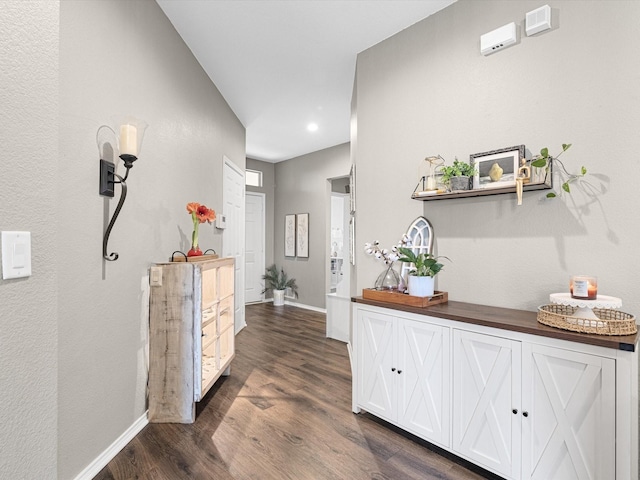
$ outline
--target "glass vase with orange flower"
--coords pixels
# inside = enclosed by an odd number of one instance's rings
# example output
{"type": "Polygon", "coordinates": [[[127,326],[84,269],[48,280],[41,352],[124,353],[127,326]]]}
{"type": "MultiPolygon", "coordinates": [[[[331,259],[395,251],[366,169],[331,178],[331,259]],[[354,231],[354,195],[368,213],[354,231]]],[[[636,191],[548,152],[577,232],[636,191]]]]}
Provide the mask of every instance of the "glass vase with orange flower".
{"type": "Polygon", "coordinates": [[[198,240],[199,228],[199,224],[206,222],[211,223],[216,217],[215,211],[206,207],[206,206],[195,202],[187,203],[187,210],[191,215],[193,223],[192,244],[190,249],[187,254],[188,257],[197,256],[201,256],[202,252],[199,246],[198,240]]]}

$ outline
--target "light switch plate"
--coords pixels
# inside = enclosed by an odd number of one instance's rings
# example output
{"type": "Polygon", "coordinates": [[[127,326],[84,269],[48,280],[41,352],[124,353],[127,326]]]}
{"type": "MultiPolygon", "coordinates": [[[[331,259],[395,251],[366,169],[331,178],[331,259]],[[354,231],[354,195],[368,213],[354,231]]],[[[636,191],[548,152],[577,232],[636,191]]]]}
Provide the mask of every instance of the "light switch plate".
{"type": "Polygon", "coordinates": [[[2,273],[3,279],[9,279],[31,276],[31,239],[30,232],[10,231],[1,231],[2,249],[2,273]]]}
{"type": "Polygon", "coordinates": [[[162,267],[156,266],[152,266],[154,267],[150,267],[150,286],[162,286],[162,267]]]}

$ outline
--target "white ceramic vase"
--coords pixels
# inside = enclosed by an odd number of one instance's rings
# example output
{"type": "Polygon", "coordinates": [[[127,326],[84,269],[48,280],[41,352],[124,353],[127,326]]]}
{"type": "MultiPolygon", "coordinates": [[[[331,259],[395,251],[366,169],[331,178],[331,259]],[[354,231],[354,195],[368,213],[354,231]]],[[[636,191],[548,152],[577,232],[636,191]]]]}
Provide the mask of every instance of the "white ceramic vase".
{"type": "Polygon", "coordinates": [[[284,304],[284,298],[285,290],[273,290],[273,305],[276,306],[283,306],[284,304]]]}
{"type": "Polygon", "coordinates": [[[434,294],[434,277],[426,276],[422,276],[408,275],[408,289],[409,295],[420,297],[432,297],[434,294]]]}

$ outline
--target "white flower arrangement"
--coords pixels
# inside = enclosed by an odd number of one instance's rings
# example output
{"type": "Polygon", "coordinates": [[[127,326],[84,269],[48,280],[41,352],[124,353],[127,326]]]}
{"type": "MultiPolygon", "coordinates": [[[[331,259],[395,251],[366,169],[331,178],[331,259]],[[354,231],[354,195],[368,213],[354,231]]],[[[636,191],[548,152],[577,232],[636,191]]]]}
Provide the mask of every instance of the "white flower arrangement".
{"type": "Polygon", "coordinates": [[[410,238],[405,233],[398,244],[393,246],[391,249],[380,249],[379,245],[379,241],[376,240],[370,244],[369,242],[365,243],[365,252],[370,255],[373,255],[375,258],[383,261],[385,265],[391,265],[400,258],[400,254],[398,249],[402,247],[410,246],[411,244],[410,238]]]}

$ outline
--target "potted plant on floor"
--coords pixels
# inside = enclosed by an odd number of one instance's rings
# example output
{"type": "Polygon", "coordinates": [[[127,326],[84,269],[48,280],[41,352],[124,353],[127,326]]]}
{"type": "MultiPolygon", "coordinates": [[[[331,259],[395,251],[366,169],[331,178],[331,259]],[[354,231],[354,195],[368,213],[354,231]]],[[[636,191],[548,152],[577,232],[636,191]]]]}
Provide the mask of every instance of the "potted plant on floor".
{"type": "Polygon", "coordinates": [[[449,166],[445,165],[440,167],[440,171],[442,174],[442,183],[448,185],[451,191],[462,190],[469,190],[475,172],[475,168],[469,164],[459,160],[456,157],[452,165],[449,166]]]}
{"type": "Polygon", "coordinates": [[[284,297],[285,291],[288,287],[295,297],[298,297],[296,280],[292,278],[289,278],[282,268],[278,269],[275,264],[273,264],[267,268],[261,278],[265,281],[265,287],[261,293],[263,294],[270,291],[273,291],[273,302],[274,306],[280,306],[284,305],[284,297]]]}
{"type": "Polygon", "coordinates": [[[405,247],[397,248],[400,253],[399,261],[413,264],[414,268],[409,271],[408,282],[408,291],[409,295],[421,297],[432,297],[434,294],[434,283],[435,277],[442,269],[445,266],[437,261],[440,257],[435,257],[428,253],[422,253],[416,254],[409,248],[405,247]]]}

